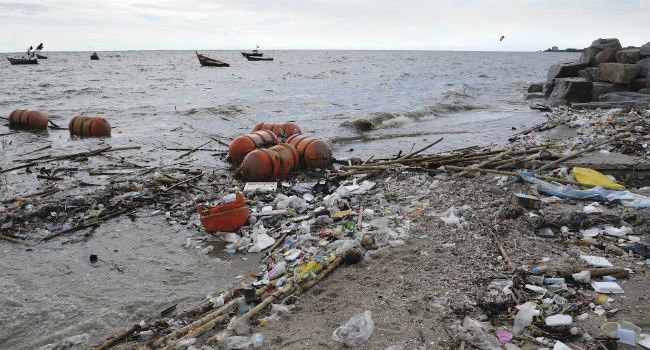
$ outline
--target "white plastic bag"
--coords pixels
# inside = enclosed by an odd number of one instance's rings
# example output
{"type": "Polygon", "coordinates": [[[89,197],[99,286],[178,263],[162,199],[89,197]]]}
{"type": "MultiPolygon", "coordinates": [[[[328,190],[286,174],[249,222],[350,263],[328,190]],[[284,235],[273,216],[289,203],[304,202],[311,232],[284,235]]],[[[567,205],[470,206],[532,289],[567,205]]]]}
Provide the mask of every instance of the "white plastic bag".
{"type": "Polygon", "coordinates": [[[219,340],[217,344],[220,347],[228,349],[243,349],[251,345],[251,341],[249,337],[238,336],[234,336],[219,340]]]}
{"type": "Polygon", "coordinates": [[[333,339],[345,346],[358,346],[367,340],[374,331],[374,323],[371,317],[371,311],[367,310],[364,313],[358,314],[350,318],[348,322],[345,325],[338,328],[333,332],[333,339]]]}

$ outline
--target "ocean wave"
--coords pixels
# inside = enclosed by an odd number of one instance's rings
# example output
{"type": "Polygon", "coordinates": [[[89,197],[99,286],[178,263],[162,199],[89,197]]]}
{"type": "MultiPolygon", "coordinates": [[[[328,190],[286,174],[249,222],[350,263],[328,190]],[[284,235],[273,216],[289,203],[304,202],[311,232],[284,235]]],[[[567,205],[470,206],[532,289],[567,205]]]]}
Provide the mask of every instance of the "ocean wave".
{"type": "Polygon", "coordinates": [[[372,113],[370,117],[342,123],[341,126],[345,128],[351,129],[358,133],[362,133],[380,129],[393,129],[401,127],[406,124],[417,122],[423,120],[431,120],[440,117],[448,116],[450,112],[456,112],[469,111],[478,109],[482,109],[485,107],[470,104],[457,99],[438,103],[432,106],[428,106],[419,110],[401,113],[379,112],[372,113]]]}
{"type": "Polygon", "coordinates": [[[228,106],[209,107],[203,108],[191,108],[188,110],[180,113],[183,116],[206,115],[210,116],[213,115],[233,117],[247,113],[242,107],[233,105],[228,106]]]}

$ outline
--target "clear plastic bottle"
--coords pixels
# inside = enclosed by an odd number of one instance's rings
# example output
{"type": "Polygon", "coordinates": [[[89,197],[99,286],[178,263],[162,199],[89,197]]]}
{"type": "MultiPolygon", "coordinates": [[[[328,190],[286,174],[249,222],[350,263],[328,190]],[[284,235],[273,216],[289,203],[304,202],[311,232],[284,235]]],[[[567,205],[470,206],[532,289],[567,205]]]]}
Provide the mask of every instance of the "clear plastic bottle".
{"type": "Polygon", "coordinates": [[[261,347],[263,342],[263,337],[260,333],[256,333],[251,337],[251,341],[254,347],[257,348],[261,347]]]}
{"type": "Polygon", "coordinates": [[[534,274],[541,274],[546,272],[547,270],[548,272],[548,266],[544,265],[543,265],[531,269],[530,272],[534,274]]]}

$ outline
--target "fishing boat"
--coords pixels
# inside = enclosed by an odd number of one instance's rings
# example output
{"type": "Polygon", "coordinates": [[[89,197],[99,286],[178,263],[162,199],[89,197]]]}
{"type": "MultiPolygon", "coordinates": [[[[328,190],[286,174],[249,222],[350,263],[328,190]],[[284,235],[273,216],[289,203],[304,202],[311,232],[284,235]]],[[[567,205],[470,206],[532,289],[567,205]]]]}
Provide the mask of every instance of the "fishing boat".
{"type": "Polygon", "coordinates": [[[241,52],[242,55],[247,58],[250,57],[261,57],[264,55],[258,51],[259,47],[259,45],[256,45],[256,48],[250,52],[241,52]]]}
{"type": "Polygon", "coordinates": [[[210,66],[225,67],[229,67],[231,66],[227,63],[223,62],[204,56],[195,51],[201,65],[202,66],[210,66]]]}
{"type": "Polygon", "coordinates": [[[250,61],[273,61],[273,58],[267,57],[262,57],[250,56],[246,56],[246,58],[250,61]]]}
{"type": "Polygon", "coordinates": [[[7,56],[6,57],[12,65],[32,64],[37,64],[38,62],[39,61],[35,58],[11,58],[7,56]]]}
{"type": "Polygon", "coordinates": [[[93,53],[90,57],[91,60],[99,60],[99,56],[95,53],[93,53]]]}
{"type": "Polygon", "coordinates": [[[47,56],[41,55],[37,53],[35,55],[37,59],[47,59],[47,56]]]}

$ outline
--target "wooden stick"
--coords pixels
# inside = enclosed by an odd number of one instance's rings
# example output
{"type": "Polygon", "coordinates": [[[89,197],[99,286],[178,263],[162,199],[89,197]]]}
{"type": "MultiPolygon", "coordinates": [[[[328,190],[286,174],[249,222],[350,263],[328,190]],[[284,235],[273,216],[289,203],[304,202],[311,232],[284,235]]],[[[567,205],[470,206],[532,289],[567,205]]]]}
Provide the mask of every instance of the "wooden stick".
{"type": "Polygon", "coordinates": [[[204,173],[201,173],[201,174],[184,181],[182,181],[170,187],[163,190],[163,192],[169,191],[170,190],[176,187],[181,185],[192,181],[204,176],[204,173]]]}
{"type": "Polygon", "coordinates": [[[108,219],[122,214],[134,208],[126,208],[121,210],[107,215],[82,225],[76,226],[69,229],[58,232],[50,235],[44,238],[45,241],[63,234],[66,234],[72,232],[89,227],[93,226],[99,223],[108,219]]]}
{"type": "Polygon", "coordinates": [[[592,277],[598,277],[627,272],[623,267],[613,267],[609,268],[584,268],[565,270],[558,270],[557,273],[559,277],[565,278],[569,277],[573,274],[578,273],[584,271],[590,271],[592,277]]]}
{"type": "Polygon", "coordinates": [[[2,239],[12,243],[18,244],[22,244],[30,247],[34,247],[34,245],[29,243],[18,240],[2,235],[0,235],[0,239],[2,239]]]}
{"type": "Polygon", "coordinates": [[[365,165],[367,163],[372,159],[374,158],[374,154],[372,155],[365,161],[360,165],[365,165]]]}
{"type": "Polygon", "coordinates": [[[276,241],[271,247],[267,249],[265,256],[265,257],[271,254],[279,245],[283,243],[288,235],[291,231],[288,231],[284,233],[281,238],[276,241]]]}
{"type": "MultiPolygon", "coordinates": [[[[498,155],[494,157],[490,158],[483,162],[477,165],[470,167],[470,169],[477,169],[482,167],[494,161],[503,157],[504,156],[513,152],[513,150],[509,150],[502,152],[498,155]]],[[[450,179],[455,179],[468,173],[470,171],[468,170],[464,170],[457,174],[453,175],[450,179]]]]}
{"type": "Polygon", "coordinates": [[[139,330],[140,330],[140,325],[135,325],[130,329],[110,340],[106,342],[100,346],[94,349],[95,350],[102,350],[108,348],[122,339],[139,330]]]}
{"type": "Polygon", "coordinates": [[[52,145],[48,145],[48,146],[43,147],[33,151],[22,154],[24,155],[22,156],[37,152],[42,150],[47,149],[52,147],[52,145]]]}
{"type": "Polygon", "coordinates": [[[596,148],[611,142],[615,140],[621,136],[617,135],[606,140],[591,146],[585,149],[578,152],[573,153],[557,160],[553,162],[547,164],[537,169],[537,171],[541,171],[548,168],[560,163],[568,159],[573,158],[586,152],[592,151],[596,148]]]}
{"type": "Polygon", "coordinates": [[[425,147],[412,153],[411,153],[400,158],[397,159],[399,160],[407,159],[409,158],[416,154],[417,154],[433,146],[443,140],[443,137],[441,137],[441,138],[437,140],[425,147]]]}
{"type": "Polygon", "coordinates": [[[174,160],[178,160],[196,151],[200,148],[214,141],[214,140],[211,139],[211,140],[189,151],[181,155],[174,160]]]}

